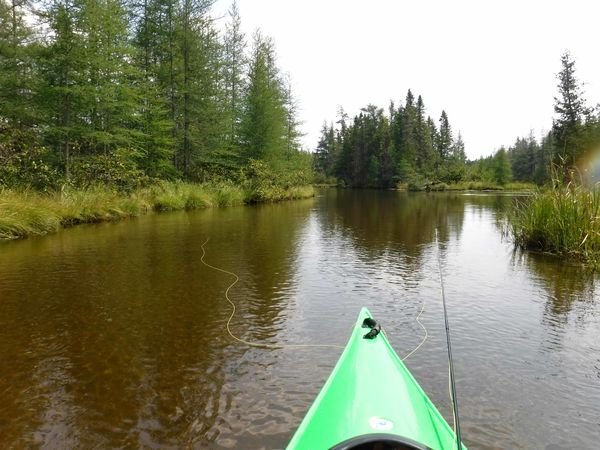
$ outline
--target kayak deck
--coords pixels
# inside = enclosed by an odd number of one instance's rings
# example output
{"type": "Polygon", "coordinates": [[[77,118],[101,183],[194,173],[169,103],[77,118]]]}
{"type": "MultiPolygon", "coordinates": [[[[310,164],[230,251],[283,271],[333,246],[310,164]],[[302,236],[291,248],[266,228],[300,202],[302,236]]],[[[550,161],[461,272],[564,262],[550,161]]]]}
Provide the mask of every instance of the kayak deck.
{"type": "Polygon", "coordinates": [[[362,308],[348,343],[334,369],[288,445],[288,450],[370,448],[357,445],[362,441],[370,441],[380,434],[383,443],[386,436],[395,443],[391,448],[450,450],[456,447],[454,433],[390,345],[383,332],[372,339],[362,338],[370,329],[362,327],[364,320],[373,318],[367,308],[362,308]],[[404,447],[397,445],[405,441],[404,447]]]}

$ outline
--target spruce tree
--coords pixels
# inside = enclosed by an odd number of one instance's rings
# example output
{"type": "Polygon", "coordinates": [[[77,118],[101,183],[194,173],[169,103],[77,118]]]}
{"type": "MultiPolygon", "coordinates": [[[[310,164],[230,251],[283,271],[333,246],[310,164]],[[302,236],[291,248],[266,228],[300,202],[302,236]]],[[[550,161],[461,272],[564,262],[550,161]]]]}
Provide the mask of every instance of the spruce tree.
{"type": "Polygon", "coordinates": [[[553,132],[556,144],[559,146],[557,150],[563,159],[567,164],[573,164],[582,150],[578,144],[578,134],[581,130],[584,119],[589,115],[591,111],[586,105],[581,86],[575,74],[575,62],[571,55],[567,50],[561,57],[561,62],[562,70],[557,74],[558,84],[558,96],[554,98],[555,102],[554,107],[555,112],[558,116],[554,119],[553,132]]]}
{"type": "Polygon", "coordinates": [[[289,74],[285,74],[282,79],[282,87],[283,105],[285,112],[285,134],[284,143],[286,154],[286,158],[289,159],[293,153],[300,150],[300,139],[302,135],[300,128],[301,123],[298,118],[299,110],[299,106],[292,90],[291,76],[289,74]]]}
{"type": "Polygon", "coordinates": [[[429,134],[428,139],[428,151],[431,156],[430,164],[430,168],[439,169],[440,164],[442,161],[437,152],[435,147],[436,143],[439,139],[439,131],[436,126],[434,120],[428,115],[427,122],[427,129],[429,134]]]}
{"type": "Polygon", "coordinates": [[[261,33],[257,32],[254,37],[252,56],[249,67],[248,82],[244,113],[241,127],[242,143],[246,160],[251,159],[265,160],[273,165],[277,164],[282,158],[285,145],[284,138],[286,134],[286,116],[278,71],[276,66],[273,42],[269,39],[263,37],[261,33]]]}
{"type": "Polygon", "coordinates": [[[245,87],[245,75],[247,64],[247,59],[245,54],[246,44],[245,36],[241,29],[241,19],[236,0],[234,1],[229,11],[229,21],[226,25],[223,49],[223,73],[227,106],[227,119],[229,123],[229,129],[226,139],[232,148],[239,144],[239,127],[243,112],[243,94],[245,87]]]}
{"type": "Polygon", "coordinates": [[[401,124],[399,144],[399,159],[398,164],[399,168],[398,172],[401,180],[406,181],[413,175],[416,169],[417,153],[418,144],[416,136],[417,132],[418,112],[414,102],[414,96],[409,88],[406,98],[404,107],[402,109],[401,115],[397,121],[401,124]]]}
{"type": "Polygon", "coordinates": [[[137,136],[133,129],[139,100],[139,89],[140,73],[131,63],[134,58],[134,50],[130,42],[127,15],[122,3],[118,0],[81,0],[76,19],[76,25],[84,37],[83,48],[81,54],[84,78],[79,85],[83,107],[83,121],[90,124],[84,127],[81,144],[82,150],[92,153],[107,155],[111,151],[118,149],[132,151],[138,147],[137,136]]]}
{"type": "Polygon", "coordinates": [[[83,58],[84,46],[83,37],[76,28],[76,15],[79,7],[74,0],[55,0],[43,14],[48,23],[48,27],[52,30],[52,39],[44,51],[41,62],[42,82],[39,101],[44,119],[45,142],[53,147],[60,156],[67,181],[70,177],[70,171],[72,156],[79,147],[78,143],[81,136],[81,131],[84,126],[82,119],[83,102],[80,87],[85,81],[83,58]]]}
{"type": "Polygon", "coordinates": [[[334,133],[333,126],[328,126],[327,122],[324,122],[321,129],[321,134],[314,155],[314,167],[315,171],[328,177],[332,175],[331,168],[331,160],[333,156],[334,138],[334,133]]]}
{"type": "Polygon", "coordinates": [[[494,180],[501,185],[504,185],[509,182],[512,178],[511,168],[508,154],[505,148],[501,147],[496,153],[493,158],[493,168],[494,180]]]}
{"type": "Polygon", "coordinates": [[[511,164],[512,176],[515,181],[530,182],[534,180],[534,171],[536,154],[539,150],[539,147],[531,132],[528,138],[518,138],[513,146],[509,148],[508,153],[511,164]]]}
{"type": "Polygon", "coordinates": [[[554,153],[556,146],[554,142],[554,136],[552,132],[548,132],[542,139],[538,149],[534,157],[534,162],[533,181],[539,185],[546,183],[550,177],[549,168],[554,158],[554,153]]]}
{"type": "Polygon", "coordinates": [[[221,45],[218,39],[218,34],[208,14],[210,3],[206,1],[196,3],[186,0],[189,4],[184,4],[182,18],[182,76],[180,89],[182,94],[180,110],[179,126],[182,131],[181,152],[182,170],[188,178],[205,181],[211,172],[217,172],[222,176],[227,176],[231,164],[235,164],[225,146],[225,136],[229,128],[225,113],[226,108],[220,73],[220,65],[221,45]]]}
{"type": "Polygon", "coordinates": [[[35,137],[32,128],[35,124],[34,103],[35,87],[37,83],[36,76],[36,68],[33,59],[36,48],[33,41],[34,37],[33,30],[26,24],[26,15],[31,13],[30,6],[26,0],[0,0],[0,140],[14,148],[26,146],[31,144],[31,139],[35,137]]]}
{"type": "Polygon", "coordinates": [[[423,173],[429,173],[435,164],[434,157],[432,135],[430,128],[425,117],[425,107],[421,95],[418,96],[416,107],[416,123],[415,134],[417,147],[416,148],[416,163],[419,170],[423,173]]]}
{"type": "Polygon", "coordinates": [[[442,179],[447,182],[458,182],[464,178],[466,170],[466,158],[465,147],[461,133],[459,132],[456,141],[453,142],[447,159],[444,165],[444,169],[442,179]]]}
{"type": "Polygon", "coordinates": [[[453,140],[451,128],[447,114],[445,111],[442,111],[439,121],[439,131],[438,138],[436,144],[436,149],[439,157],[442,161],[446,161],[450,157],[451,149],[453,144],[453,140]]]}
{"type": "Polygon", "coordinates": [[[172,134],[173,125],[169,117],[169,110],[166,96],[164,94],[164,87],[160,82],[159,74],[160,70],[158,51],[161,42],[159,9],[157,1],[147,0],[142,0],[141,3],[131,3],[130,12],[133,17],[137,18],[134,38],[135,50],[135,64],[140,73],[139,84],[139,94],[136,130],[140,133],[140,144],[136,160],[139,166],[148,176],[156,178],[174,178],[177,174],[173,164],[174,152],[174,142],[172,134]]]}

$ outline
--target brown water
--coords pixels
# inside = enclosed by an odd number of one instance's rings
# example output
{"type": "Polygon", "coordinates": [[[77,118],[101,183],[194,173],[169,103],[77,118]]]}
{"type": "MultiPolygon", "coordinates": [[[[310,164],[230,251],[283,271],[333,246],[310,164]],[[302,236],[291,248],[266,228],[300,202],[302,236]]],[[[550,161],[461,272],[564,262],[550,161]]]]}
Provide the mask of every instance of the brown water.
{"type": "Polygon", "coordinates": [[[257,349],[238,344],[227,335],[224,327],[231,310],[222,293],[233,278],[201,265],[201,245],[208,236],[207,262],[239,274],[240,281],[230,294],[240,308],[231,327],[247,340],[270,343],[345,343],[360,307],[365,305],[382,321],[394,348],[403,356],[421,340],[422,330],[414,319],[425,301],[424,319],[430,338],[406,363],[447,419],[451,413],[447,389],[447,365],[434,236],[438,226],[452,333],[463,436],[470,449],[595,449],[600,437],[600,303],[595,279],[579,267],[546,257],[516,252],[501,234],[501,213],[512,201],[511,197],[491,195],[435,194],[328,190],[311,200],[261,206],[156,215],[119,223],[79,227],[43,238],[0,244],[0,448],[230,448],[251,449],[284,447],[337,360],[339,349],[257,349]]]}

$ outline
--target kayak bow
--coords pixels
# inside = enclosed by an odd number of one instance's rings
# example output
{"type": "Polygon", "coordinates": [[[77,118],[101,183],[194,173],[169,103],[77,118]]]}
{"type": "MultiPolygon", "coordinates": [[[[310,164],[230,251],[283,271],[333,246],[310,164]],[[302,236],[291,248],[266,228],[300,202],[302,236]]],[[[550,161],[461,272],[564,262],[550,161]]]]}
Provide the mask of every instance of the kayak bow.
{"type": "Polygon", "coordinates": [[[362,449],[396,449],[451,450],[457,447],[454,432],[430,400],[390,345],[384,334],[379,332],[379,324],[375,322],[367,308],[362,308],[349,341],[331,374],[288,445],[287,450],[307,450],[330,449],[339,450],[362,449]]]}

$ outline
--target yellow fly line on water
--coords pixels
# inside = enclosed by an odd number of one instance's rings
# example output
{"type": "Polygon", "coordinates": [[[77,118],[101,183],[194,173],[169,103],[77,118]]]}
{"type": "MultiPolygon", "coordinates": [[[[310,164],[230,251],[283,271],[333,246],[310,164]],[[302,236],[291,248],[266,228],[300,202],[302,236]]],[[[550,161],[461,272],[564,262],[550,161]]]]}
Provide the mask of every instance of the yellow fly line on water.
{"type": "Polygon", "coordinates": [[[257,342],[252,342],[239,337],[232,332],[231,327],[231,322],[235,315],[236,311],[236,305],[229,296],[230,290],[239,282],[239,276],[232,272],[212,265],[206,262],[204,259],[206,255],[205,246],[208,242],[210,238],[207,238],[205,242],[201,245],[202,253],[201,262],[207,267],[234,277],[234,281],[229,285],[225,291],[225,297],[233,309],[227,321],[226,329],[229,336],[238,342],[252,347],[273,349],[292,348],[302,349],[303,348],[344,348],[344,346],[333,344],[273,344],[257,342]]]}
{"type": "MultiPolygon", "coordinates": [[[[235,279],[229,284],[225,291],[225,297],[231,306],[232,310],[226,324],[226,328],[227,332],[231,338],[238,342],[251,347],[272,349],[293,348],[301,349],[304,348],[335,348],[342,349],[346,347],[335,344],[274,344],[249,341],[238,336],[231,331],[231,323],[236,313],[237,309],[236,305],[229,296],[230,290],[237,284],[240,279],[236,273],[220,268],[210,264],[205,261],[206,253],[205,246],[211,238],[207,238],[201,246],[202,252],[201,260],[202,264],[212,269],[228,275],[235,279]]],[[[424,344],[428,337],[428,333],[426,328],[420,320],[420,318],[424,311],[425,305],[424,301],[416,320],[423,329],[425,334],[420,343],[411,351],[401,359],[404,361],[412,355],[424,344]]]]}

